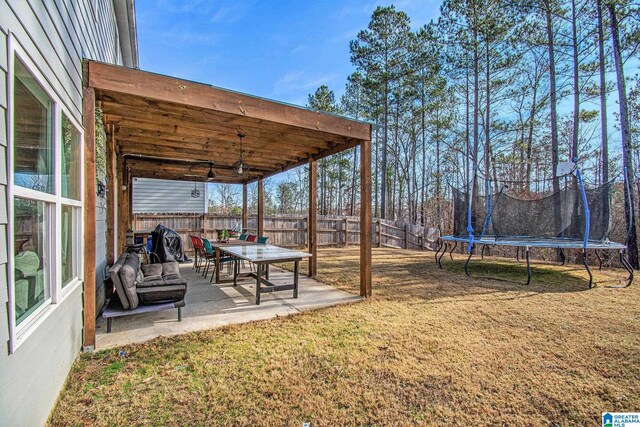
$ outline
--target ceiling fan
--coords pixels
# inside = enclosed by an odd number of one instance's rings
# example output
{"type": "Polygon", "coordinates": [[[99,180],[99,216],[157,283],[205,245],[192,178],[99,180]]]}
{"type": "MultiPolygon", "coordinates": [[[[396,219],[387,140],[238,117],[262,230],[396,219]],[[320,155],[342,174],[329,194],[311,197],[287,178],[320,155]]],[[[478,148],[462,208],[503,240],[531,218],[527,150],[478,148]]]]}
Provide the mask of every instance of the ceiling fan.
{"type": "MultiPolygon", "coordinates": [[[[213,169],[214,163],[213,161],[208,161],[207,163],[209,166],[209,170],[206,176],[206,182],[212,182],[215,178],[215,173],[213,169]]],[[[201,175],[193,174],[183,174],[183,176],[188,177],[197,178],[201,178],[201,175]]]]}

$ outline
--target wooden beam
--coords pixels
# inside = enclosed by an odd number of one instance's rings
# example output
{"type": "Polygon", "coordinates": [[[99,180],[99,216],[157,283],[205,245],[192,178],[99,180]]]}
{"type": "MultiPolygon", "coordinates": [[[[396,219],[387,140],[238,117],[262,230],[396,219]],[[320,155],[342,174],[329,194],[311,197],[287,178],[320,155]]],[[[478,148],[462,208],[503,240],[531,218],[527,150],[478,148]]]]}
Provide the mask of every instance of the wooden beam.
{"type": "Polygon", "coordinates": [[[227,113],[242,117],[246,117],[345,136],[357,139],[370,139],[370,125],[323,113],[217,88],[203,84],[114,65],[89,61],[89,86],[103,90],[118,92],[140,97],[147,98],[227,113]]]}
{"type": "Polygon", "coordinates": [[[309,159],[309,196],[308,231],[309,252],[313,255],[309,259],[309,268],[308,275],[314,278],[317,274],[317,249],[318,245],[317,238],[317,161],[314,159],[309,159]]]}
{"type": "MultiPolygon", "coordinates": [[[[239,158],[239,154],[236,156],[230,156],[229,151],[222,147],[212,148],[203,148],[189,147],[187,143],[172,142],[168,144],[163,140],[144,137],[131,137],[133,136],[122,137],[116,135],[118,146],[122,148],[122,153],[161,157],[165,157],[171,159],[178,159],[202,161],[214,160],[218,165],[225,165],[231,167],[239,158]]],[[[257,153],[253,152],[244,159],[250,166],[261,170],[266,173],[271,171],[275,168],[282,167],[289,162],[296,161],[302,158],[307,158],[309,154],[301,152],[300,154],[290,155],[282,154],[278,155],[257,153]]]]}
{"type": "Polygon", "coordinates": [[[286,142],[294,142],[302,140],[312,144],[322,144],[330,142],[342,143],[347,136],[314,130],[305,129],[274,122],[269,122],[252,118],[223,113],[217,110],[197,108],[173,103],[164,103],[149,99],[127,96],[127,101],[112,102],[111,98],[124,95],[111,92],[104,96],[104,113],[110,122],[122,123],[129,120],[141,120],[157,124],[165,124],[190,128],[206,129],[216,135],[236,140],[238,128],[250,135],[249,142],[254,138],[261,140],[282,140],[286,142]]]}
{"type": "Polygon", "coordinates": [[[371,231],[372,227],[371,186],[372,179],[371,172],[371,141],[368,139],[361,142],[360,149],[361,153],[360,158],[361,183],[360,220],[360,295],[363,297],[370,297],[372,293],[372,235],[371,231]]]}
{"type": "Polygon", "coordinates": [[[263,236],[264,230],[264,183],[262,178],[258,178],[258,205],[257,210],[258,208],[257,217],[257,234],[259,237],[263,236]]]}
{"type": "Polygon", "coordinates": [[[83,202],[84,252],[83,327],[83,350],[92,351],[95,347],[96,295],[96,184],[95,157],[95,93],[94,88],[83,88],[83,107],[82,111],[84,132],[84,198],[83,202]]]}
{"type": "Polygon", "coordinates": [[[359,145],[360,141],[352,140],[344,144],[321,151],[306,158],[302,160],[288,164],[279,169],[266,173],[261,177],[267,178],[303,165],[309,161],[309,158],[312,158],[316,160],[319,160],[326,157],[355,147],[359,145]]]}
{"type": "Polygon", "coordinates": [[[107,234],[106,238],[107,248],[107,265],[110,266],[114,264],[117,247],[115,244],[115,220],[116,216],[115,207],[116,192],[115,181],[116,176],[115,141],[114,127],[110,125],[109,130],[106,152],[106,168],[107,190],[107,197],[106,228],[107,234]]]}
{"type": "Polygon", "coordinates": [[[124,252],[126,244],[127,222],[128,204],[129,200],[127,182],[128,182],[127,175],[128,175],[125,162],[121,154],[118,157],[118,181],[119,187],[116,192],[118,200],[118,254],[124,252]]]}
{"type": "Polygon", "coordinates": [[[243,233],[246,228],[248,228],[248,193],[247,184],[245,183],[243,184],[242,193],[242,231],[243,233]]]}

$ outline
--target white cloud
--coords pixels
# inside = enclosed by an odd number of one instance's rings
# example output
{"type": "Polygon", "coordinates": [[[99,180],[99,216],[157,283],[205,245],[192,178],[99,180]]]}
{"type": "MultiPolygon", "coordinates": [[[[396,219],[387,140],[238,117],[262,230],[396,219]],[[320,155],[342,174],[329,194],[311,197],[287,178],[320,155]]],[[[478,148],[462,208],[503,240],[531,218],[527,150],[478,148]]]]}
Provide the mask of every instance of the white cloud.
{"type": "Polygon", "coordinates": [[[228,3],[223,6],[219,7],[212,15],[211,22],[216,23],[232,24],[241,21],[247,14],[249,10],[252,6],[252,3],[246,3],[242,4],[238,3],[228,3]]]}
{"type": "Polygon", "coordinates": [[[322,85],[331,85],[337,77],[336,73],[314,74],[304,70],[298,70],[296,71],[288,72],[274,83],[272,92],[272,96],[278,99],[283,99],[294,104],[301,105],[306,104],[307,95],[322,85]]]}

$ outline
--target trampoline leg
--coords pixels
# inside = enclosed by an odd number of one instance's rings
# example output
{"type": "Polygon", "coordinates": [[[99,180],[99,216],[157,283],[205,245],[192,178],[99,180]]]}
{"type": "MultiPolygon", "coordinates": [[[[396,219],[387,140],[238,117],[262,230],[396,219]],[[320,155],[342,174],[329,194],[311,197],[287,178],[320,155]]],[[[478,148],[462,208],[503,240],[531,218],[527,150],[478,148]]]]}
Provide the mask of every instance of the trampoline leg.
{"type": "Polygon", "coordinates": [[[453,258],[452,253],[453,253],[457,246],[458,242],[454,242],[454,245],[450,251],[449,250],[450,259],[453,260],[453,258]]]}
{"type": "Polygon", "coordinates": [[[516,246],[516,258],[517,262],[520,262],[520,251],[518,246],[516,246]]]}
{"type": "Polygon", "coordinates": [[[620,260],[623,265],[625,268],[629,273],[629,277],[627,285],[623,287],[629,287],[631,284],[633,280],[634,276],[633,268],[626,258],[626,252],[627,251],[624,250],[620,251],[620,260]]]}
{"type": "Polygon", "coordinates": [[[436,249],[435,256],[435,262],[438,263],[438,253],[439,253],[441,249],[444,245],[442,241],[439,241],[436,249]]]}
{"type": "Polygon", "coordinates": [[[464,267],[465,273],[467,276],[471,276],[470,275],[468,271],[468,265],[470,261],[473,254],[473,247],[470,252],[469,250],[469,255],[466,261],[464,267]]]}
{"type": "Polygon", "coordinates": [[[442,252],[438,258],[437,260],[438,262],[439,268],[442,268],[442,266],[441,262],[442,258],[446,252],[448,245],[449,244],[445,242],[443,245],[444,247],[442,252]]]}
{"type": "Polygon", "coordinates": [[[530,256],[530,251],[529,247],[526,247],[525,250],[525,256],[527,267],[527,281],[525,284],[525,285],[529,285],[531,280],[531,275],[530,256]]]}
{"type": "Polygon", "coordinates": [[[592,274],[587,262],[587,257],[586,250],[583,250],[582,255],[583,264],[585,267],[589,276],[589,288],[590,290],[593,286],[593,279],[592,274]]]}
{"type": "Polygon", "coordinates": [[[559,250],[559,255],[561,259],[561,266],[564,266],[566,262],[566,257],[563,249],[561,247],[559,250]]]}
{"type": "Polygon", "coordinates": [[[603,264],[600,254],[596,248],[595,253],[596,255],[599,263],[598,270],[601,271],[602,269],[602,262],[603,264]]]}
{"type": "Polygon", "coordinates": [[[481,248],[481,260],[484,260],[484,255],[486,247],[486,245],[483,245],[481,248]]]}

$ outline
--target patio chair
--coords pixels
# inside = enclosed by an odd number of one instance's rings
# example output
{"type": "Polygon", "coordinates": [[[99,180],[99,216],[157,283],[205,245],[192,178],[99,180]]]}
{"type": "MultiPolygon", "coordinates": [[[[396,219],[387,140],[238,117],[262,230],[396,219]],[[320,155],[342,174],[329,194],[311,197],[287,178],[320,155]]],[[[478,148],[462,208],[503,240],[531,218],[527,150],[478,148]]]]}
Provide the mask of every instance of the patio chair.
{"type": "Polygon", "coordinates": [[[206,266],[206,260],[207,256],[202,239],[200,237],[191,235],[190,237],[196,254],[194,264],[196,272],[200,272],[200,270],[203,266],[204,261],[206,266]]]}
{"type": "MultiPolygon", "coordinates": [[[[206,266],[202,277],[207,277],[210,265],[213,265],[212,276],[212,280],[215,273],[215,252],[209,240],[205,238],[202,239],[205,253],[206,266]]],[[[229,256],[225,256],[220,258],[220,264],[221,266],[226,263],[233,261],[233,258],[229,256]]]]}

